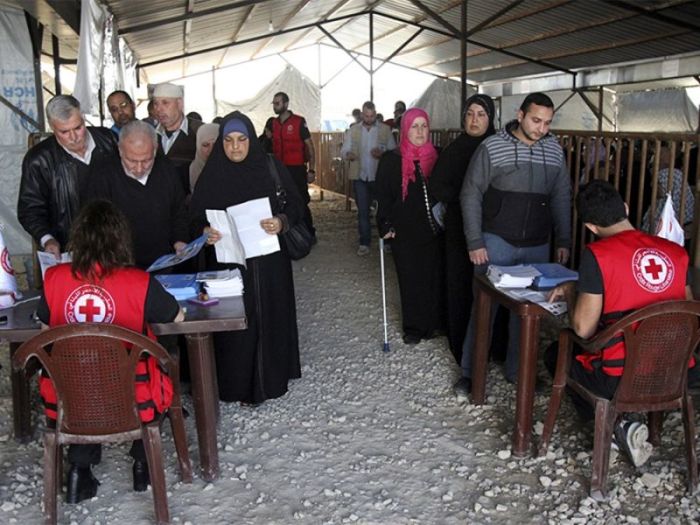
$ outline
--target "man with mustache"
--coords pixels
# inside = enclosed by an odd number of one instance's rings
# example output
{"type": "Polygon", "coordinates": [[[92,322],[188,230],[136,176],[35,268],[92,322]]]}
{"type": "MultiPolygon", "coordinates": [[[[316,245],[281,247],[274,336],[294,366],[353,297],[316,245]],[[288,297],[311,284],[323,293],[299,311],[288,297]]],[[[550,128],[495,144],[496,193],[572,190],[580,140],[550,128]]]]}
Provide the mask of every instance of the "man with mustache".
{"type": "Polygon", "coordinates": [[[59,257],[67,242],[72,221],[77,216],[91,168],[109,158],[117,155],[117,146],[114,134],[108,128],[86,127],[78,100],[68,95],[57,95],[47,103],[46,114],[53,136],[33,146],[25,155],[22,166],[22,174],[18,198],[17,215],[19,222],[43,250],[59,257]]]}

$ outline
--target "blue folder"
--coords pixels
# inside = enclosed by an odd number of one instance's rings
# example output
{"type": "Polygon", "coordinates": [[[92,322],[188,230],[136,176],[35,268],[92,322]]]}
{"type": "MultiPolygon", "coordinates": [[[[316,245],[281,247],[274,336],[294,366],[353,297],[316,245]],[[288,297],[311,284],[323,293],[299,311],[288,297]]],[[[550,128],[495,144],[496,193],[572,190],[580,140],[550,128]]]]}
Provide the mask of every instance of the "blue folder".
{"type": "Polygon", "coordinates": [[[545,289],[552,288],[562,283],[570,281],[578,281],[578,272],[567,268],[560,264],[556,263],[539,263],[531,265],[541,273],[541,275],[537,277],[536,276],[533,282],[533,288],[540,289],[545,289]]]}

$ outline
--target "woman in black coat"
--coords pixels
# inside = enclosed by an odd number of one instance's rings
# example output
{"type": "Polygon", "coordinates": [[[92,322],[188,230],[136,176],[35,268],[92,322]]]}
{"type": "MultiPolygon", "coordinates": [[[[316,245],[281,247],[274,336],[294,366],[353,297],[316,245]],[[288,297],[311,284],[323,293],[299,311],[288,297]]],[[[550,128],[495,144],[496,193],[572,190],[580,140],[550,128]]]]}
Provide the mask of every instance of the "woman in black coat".
{"type": "Polygon", "coordinates": [[[473,266],[469,260],[463,228],[463,223],[459,197],[460,192],[470,159],[477,148],[486,138],[495,133],[494,123],[495,109],[492,99],[485,95],[477,94],[467,99],[463,116],[464,132],[460,135],[441,152],[428,184],[432,195],[438,200],[446,204],[444,220],[445,228],[445,272],[447,307],[447,334],[450,348],[457,362],[461,362],[462,349],[471,310],[473,266]]]}
{"type": "MultiPolygon", "coordinates": [[[[267,399],[280,397],[287,392],[288,380],[301,376],[294,287],[291,262],[282,242],[280,251],[247,259],[245,267],[217,262],[214,249],[210,246],[205,250],[206,270],[216,270],[237,267],[241,270],[244,287],[244,302],[248,324],[247,329],[233,332],[218,332],[213,335],[215,351],[219,396],[222,401],[239,401],[246,404],[258,404],[267,399]]],[[[223,210],[230,206],[261,198],[269,199],[273,216],[262,220],[260,226],[268,235],[278,235],[301,220],[303,204],[289,173],[281,163],[268,157],[259,142],[251,121],[237,110],[225,117],[219,128],[219,135],[195,188],[191,202],[194,230],[200,234],[204,229],[208,234],[208,242],[217,242],[221,237],[220,233],[208,227],[206,209],[223,210]],[[282,184],[286,192],[286,204],[282,211],[276,195],[276,186],[270,170],[270,162],[274,162],[282,184]]]]}

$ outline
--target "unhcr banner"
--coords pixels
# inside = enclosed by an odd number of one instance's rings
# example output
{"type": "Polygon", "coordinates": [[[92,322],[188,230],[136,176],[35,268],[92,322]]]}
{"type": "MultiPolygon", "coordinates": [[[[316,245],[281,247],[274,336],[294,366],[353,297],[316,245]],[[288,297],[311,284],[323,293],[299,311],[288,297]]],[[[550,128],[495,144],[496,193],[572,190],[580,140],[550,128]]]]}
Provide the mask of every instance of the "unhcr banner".
{"type": "MultiPolygon", "coordinates": [[[[27,149],[28,134],[37,131],[29,122],[4,104],[0,105],[0,184],[3,189],[0,193],[0,222],[4,227],[4,235],[10,255],[27,254],[31,252],[31,241],[16,219],[16,207],[22,160],[27,149]]],[[[24,14],[21,10],[0,7],[0,81],[0,93],[3,98],[33,119],[37,117],[37,95],[35,85],[31,43],[24,14]]]]}

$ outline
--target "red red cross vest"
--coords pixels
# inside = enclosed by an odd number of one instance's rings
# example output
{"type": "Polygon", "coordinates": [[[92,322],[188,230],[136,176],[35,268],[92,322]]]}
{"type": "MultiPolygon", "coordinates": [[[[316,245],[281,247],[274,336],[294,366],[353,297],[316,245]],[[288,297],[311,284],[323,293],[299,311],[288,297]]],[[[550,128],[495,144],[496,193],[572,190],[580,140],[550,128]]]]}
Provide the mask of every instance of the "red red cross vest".
{"type": "Polygon", "coordinates": [[[301,128],[305,119],[297,115],[293,114],[282,123],[279,118],[273,119],[272,128],[273,153],[284,165],[291,166],[297,166],[305,164],[305,155],[304,142],[301,138],[301,128]]]}
{"type": "MultiPolygon", "coordinates": [[[[82,322],[96,322],[113,324],[146,334],[151,339],[156,340],[145,320],[145,308],[149,279],[149,275],[140,269],[132,268],[123,268],[114,272],[97,285],[73,277],[70,264],[61,264],[47,270],[44,281],[44,293],[50,312],[49,326],[53,327],[82,322]]],[[[173,391],[171,379],[162,372],[155,359],[149,356],[141,359],[137,364],[136,373],[135,396],[139,409],[140,418],[144,422],[151,422],[157,413],[163,413],[171,404],[173,391]]],[[[49,377],[41,375],[39,383],[40,393],[44,402],[46,416],[51,419],[56,419],[56,405],[57,401],[53,383],[49,377]]]]}
{"type": "MultiPolygon", "coordinates": [[[[603,281],[604,299],[601,321],[602,326],[612,324],[630,312],[653,303],[669,300],[685,300],[686,277],[688,266],[688,254],[682,247],[665,239],[634,230],[630,230],[588,244],[599,265],[603,281]]],[[[582,355],[576,357],[588,371],[592,371],[594,367],[600,366],[605,374],[613,376],[622,376],[625,356],[625,347],[620,335],[609,342],[607,347],[603,349],[601,357],[582,355]]]]}

